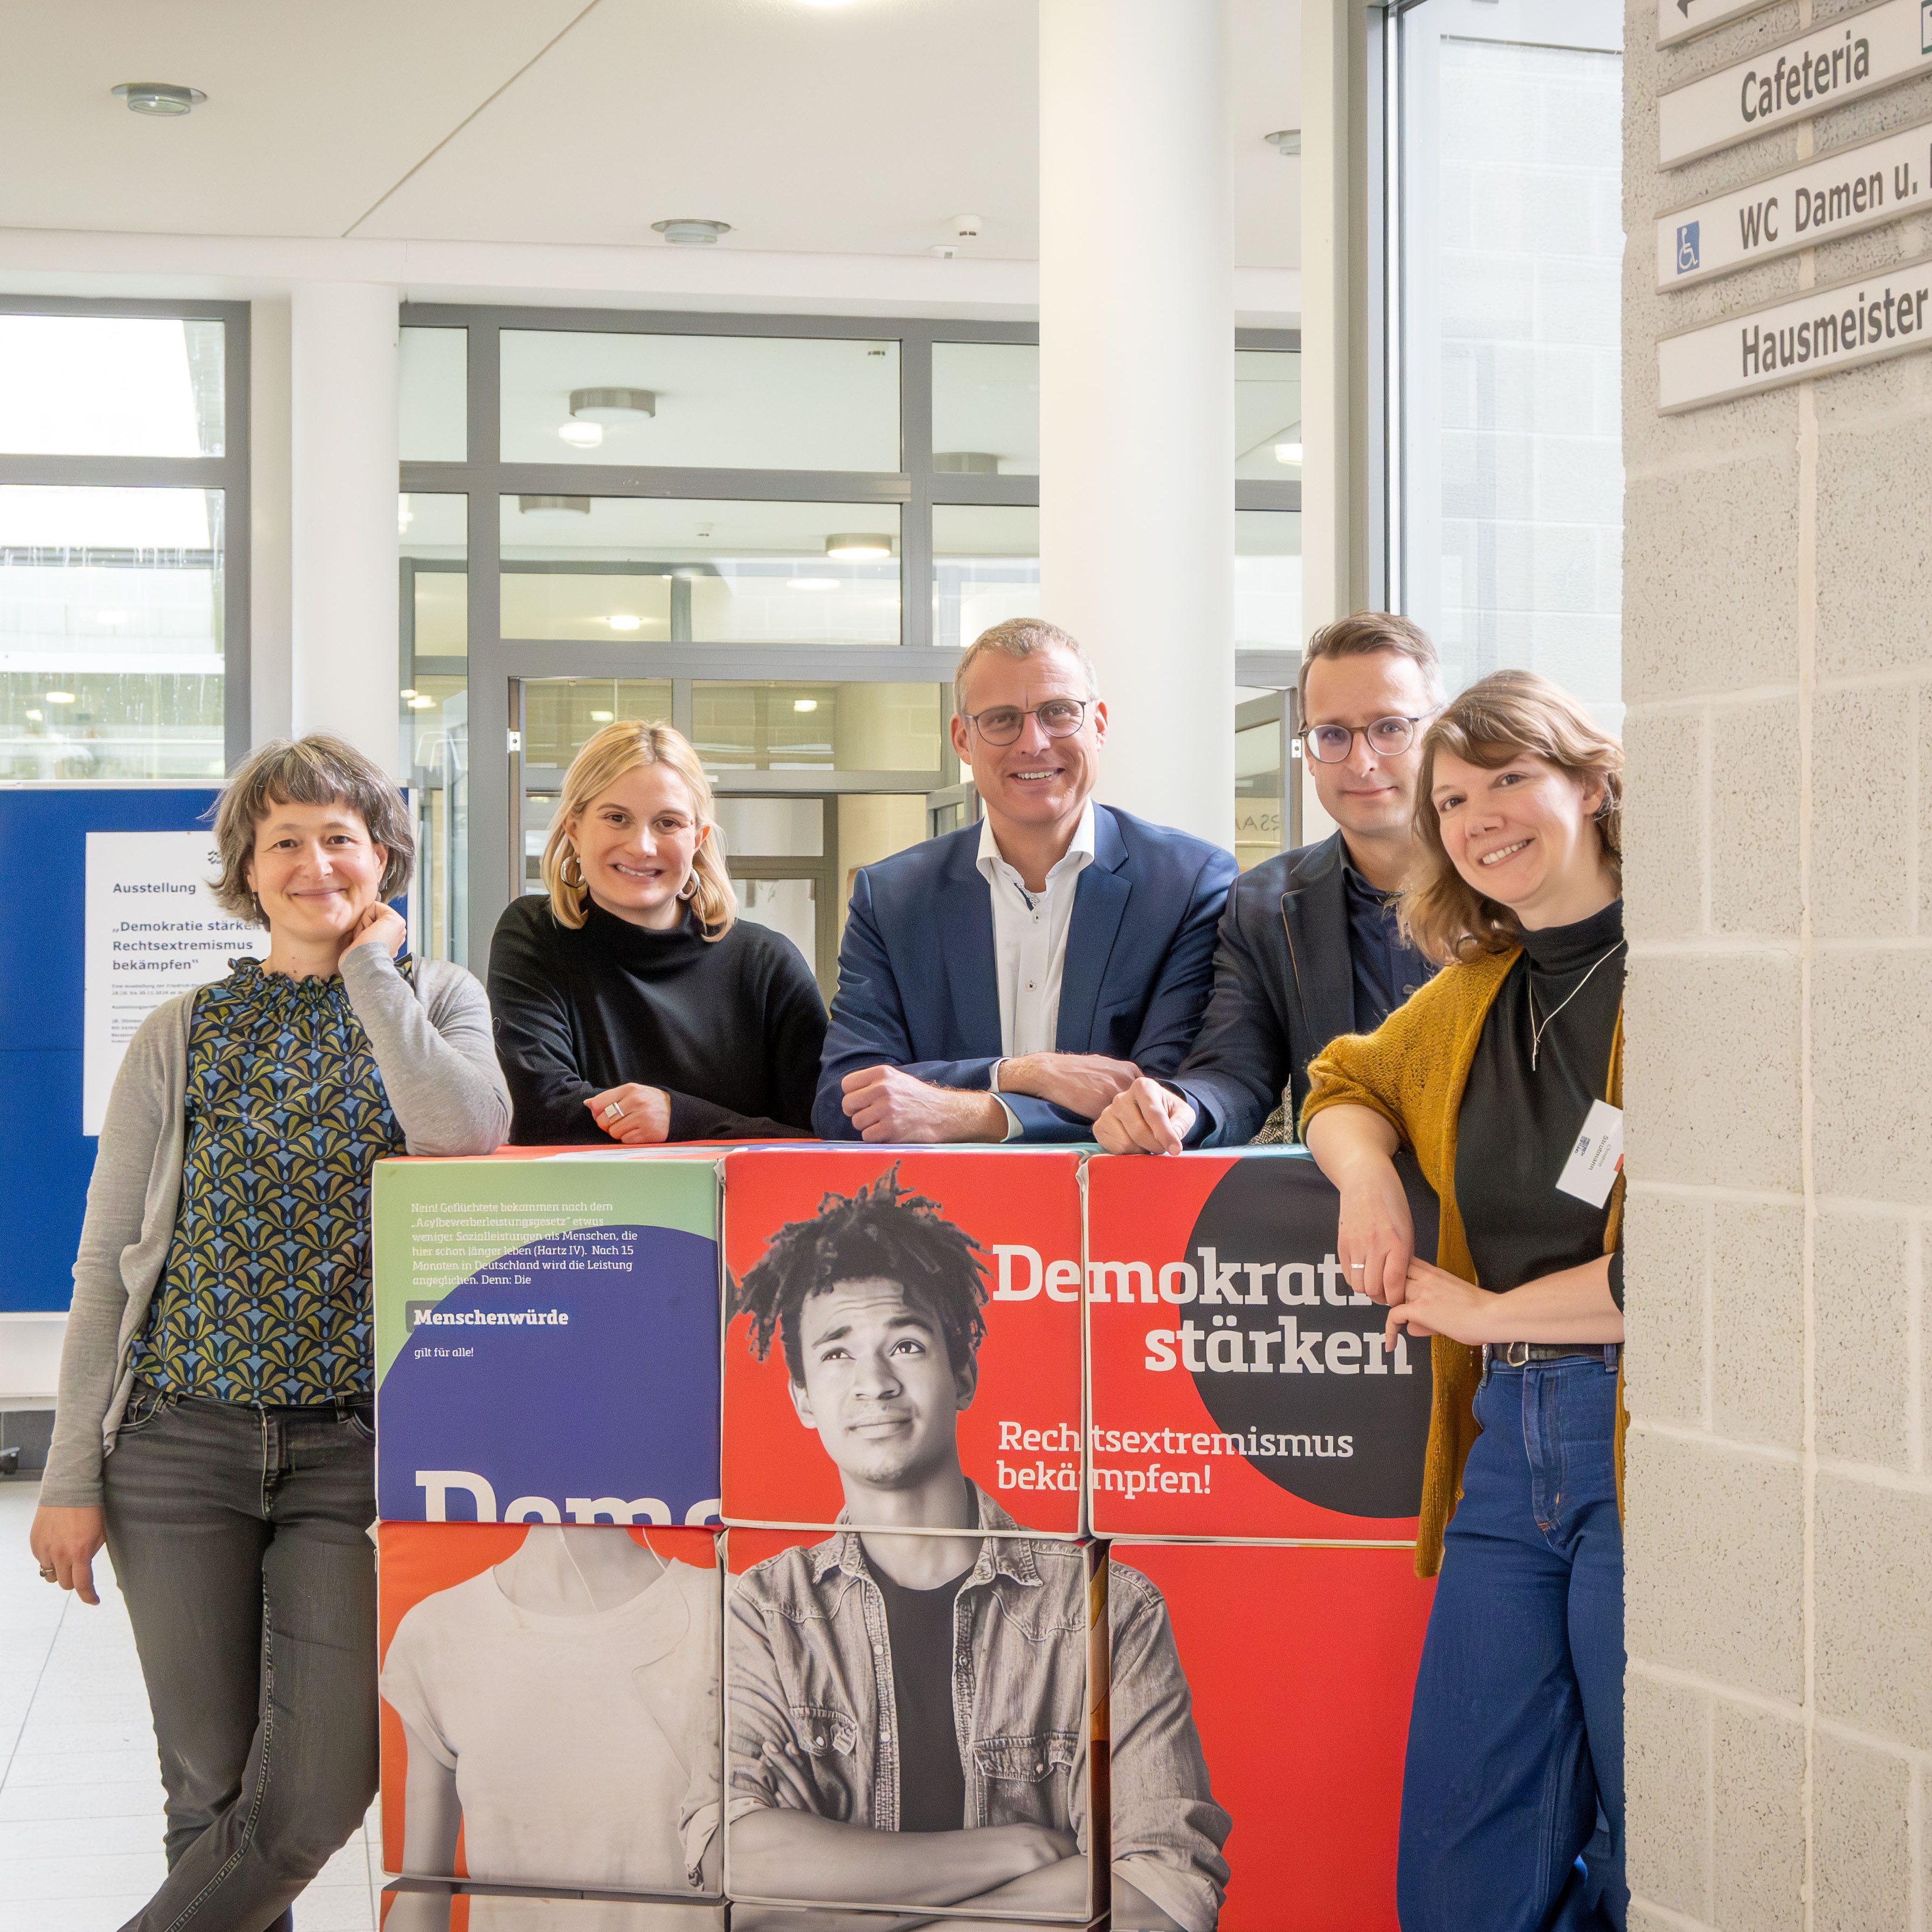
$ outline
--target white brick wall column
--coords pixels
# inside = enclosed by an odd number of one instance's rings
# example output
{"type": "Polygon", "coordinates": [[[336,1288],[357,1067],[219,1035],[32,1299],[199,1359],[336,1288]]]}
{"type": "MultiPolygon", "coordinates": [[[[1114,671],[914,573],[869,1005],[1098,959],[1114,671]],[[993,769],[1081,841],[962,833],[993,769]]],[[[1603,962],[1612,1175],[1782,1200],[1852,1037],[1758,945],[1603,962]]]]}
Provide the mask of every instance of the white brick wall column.
{"type": "Polygon", "coordinates": [[[1831,146],[1932,114],[1932,84],[1920,82],[1676,171],[1657,170],[1657,95],[1849,6],[1801,0],[1659,53],[1654,0],[1635,0],[1628,15],[1625,143],[1625,687],[1629,767],[1629,1446],[1627,1722],[1633,1927],[1648,1932],[1929,1932],[1932,1916],[1932,1437],[1928,1434],[1928,1322],[1922,1262],[1932,1180],[1932,356],[1916,356],[1665,420],[1655,412],[1657,336],[1925,252],[1932,221],[1910,220],[1672,296],[1654,292],[1649,226],[1657,213],[1831,146]]]}

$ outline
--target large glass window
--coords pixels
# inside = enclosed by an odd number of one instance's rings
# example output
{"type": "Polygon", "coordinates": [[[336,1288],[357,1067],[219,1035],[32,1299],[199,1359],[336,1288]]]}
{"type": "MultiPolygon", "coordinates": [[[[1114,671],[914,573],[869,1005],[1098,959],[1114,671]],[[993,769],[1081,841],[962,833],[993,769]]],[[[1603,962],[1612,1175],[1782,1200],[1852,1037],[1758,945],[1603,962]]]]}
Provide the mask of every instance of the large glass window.
{"type": "Polygon", "coordinates": [[[1622,8],[1612,0],[1421,0],[1400,15],[1397,54],[1400,110],[1397,242],[1400,322],[1396,575],[1402,607],[1436,637],[1455,686],[1505,665],[1535,668],[1564,684],[1612,725],[1620,719],[1622,475],[1620,440],[1622,8]]]}
{"type": "Polygon", "coordinates": [[[932,348],[932,404],[933,469],[940,474],[1036,476],[1039,470],[1039,352],[1036,344],[936,343],[932,348]]]}
{"type": "Polygon", "coordinates": [[[1012,618],[1040,615],[1039,512],[1036,507],[940,505],[932,511],[932,546],[934,561],[934,643],[942,648],[962,649],[987,628],[1012,618]]]}
{"type": "Polygon", "coordinates": [[[893,472],[900,469],[898,342],[880,340],[506,330],[502,335],[502,460],[517,463],[893,472]]]}
{"type": "Polygon", "coordinates": [[[247,742],[245,610],[232,567],[246,531],[247,400],[231,352],[246,332],[245,308],[207,304],[191,314],[154,313],[160,304],[84,305],[0,297],[0,778],[30,782],[202,781],[219,776],[247,742]]]}

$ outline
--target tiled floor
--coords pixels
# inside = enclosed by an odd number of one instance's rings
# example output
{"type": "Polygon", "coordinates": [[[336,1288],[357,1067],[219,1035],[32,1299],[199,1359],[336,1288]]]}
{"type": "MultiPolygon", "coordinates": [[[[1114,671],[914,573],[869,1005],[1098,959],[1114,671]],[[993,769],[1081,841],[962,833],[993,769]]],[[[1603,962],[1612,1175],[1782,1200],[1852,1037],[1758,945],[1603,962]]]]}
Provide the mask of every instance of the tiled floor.
{"type": "MultiPolygon", "coordinates": [[[[104,1552],[94,1567],[101,1605],[92,1610],[38,1579],[26,1543],[38,1486],[0,1482],[0,1932],[113,1932],[134,1914],[164,1876],[161,1796],[152,1727],[130,1628],[104,1552]]],[[[365,1832],[359,1832],[333,1859],[295,1907],[298,1932],[372,1932],[382,1879],[365,1832]]]]}

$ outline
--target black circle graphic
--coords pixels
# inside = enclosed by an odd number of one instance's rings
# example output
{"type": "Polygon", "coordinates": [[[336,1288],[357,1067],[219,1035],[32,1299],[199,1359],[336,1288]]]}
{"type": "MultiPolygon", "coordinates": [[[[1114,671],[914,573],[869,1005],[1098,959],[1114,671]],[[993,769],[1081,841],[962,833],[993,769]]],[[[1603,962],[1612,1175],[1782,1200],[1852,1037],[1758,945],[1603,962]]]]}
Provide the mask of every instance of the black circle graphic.
{"type": "MultiPolygon", "coordinates": [[[[1172,1309],[1178,1352],[1219,1430],[1244,1438],[1245,1460],[1270,1482],[1311,1504],[1353,1516],[1382,1518],[1411,1517],[1418,1511],[1432,1391],[1428,1341],[1383,1347],[1385,1309],[1353,1299],[1336,1255],[1339,1196],[1310,1157],[1297,1154],[1236,1160],[1204,1202],[1192,1229],[1186,1262],[1193,1275],[1194,1298],[1172,1309]]],[[[1415,1221],[1417,1252],[1432,1257],[1438,1236],[1436,1199],[1406,1153],[1397,1160],[1415,1221]]],[[[1169,1268],[1162,1276],[1166,1298],[1186,1292],[1188,1276],[1169,1268]]]]}

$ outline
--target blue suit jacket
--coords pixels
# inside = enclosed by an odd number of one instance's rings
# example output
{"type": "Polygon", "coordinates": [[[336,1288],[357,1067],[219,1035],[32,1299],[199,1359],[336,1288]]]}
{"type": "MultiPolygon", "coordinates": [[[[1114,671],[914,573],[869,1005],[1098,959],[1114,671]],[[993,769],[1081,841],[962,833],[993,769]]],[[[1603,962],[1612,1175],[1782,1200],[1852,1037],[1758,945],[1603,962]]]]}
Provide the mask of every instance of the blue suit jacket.
{"type": "MultiPolygon", "coordinates": [[[[976,866],[981,828],[976,824],[861,869],[855,880],[814,1111],[815,1129],[825,1139],[859,1138],[842,1108],[842,1077],[864,1067],[890,1064],[935,1085],[984,1090],[1002,1045],[990,886],[976,866]]],[[[1131,1060],[1148,1076],[1169,1076],[1179,1066],[1198,1027],[1212,983],[1216,928],[1238,867],[1222,848],[1106,806],[1095,806],[1095,859],[1079,875],[1066,941],[1056,1036],[1058,1050],[1131,1060]]],[[[1091,1122],[1030,1096],[1004,1096],[1028,1142],[1090,1140],[1091,1122]]]]}

